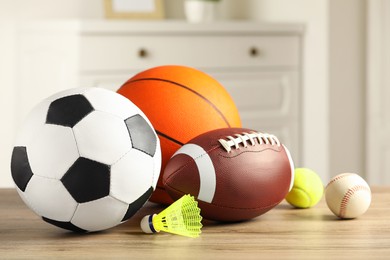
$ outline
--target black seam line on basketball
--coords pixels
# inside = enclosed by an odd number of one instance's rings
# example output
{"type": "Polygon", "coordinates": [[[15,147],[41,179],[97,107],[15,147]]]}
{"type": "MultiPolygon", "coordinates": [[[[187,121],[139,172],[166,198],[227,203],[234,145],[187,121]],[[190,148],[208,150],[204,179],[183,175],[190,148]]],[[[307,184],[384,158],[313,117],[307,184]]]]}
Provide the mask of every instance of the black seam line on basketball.
{"type": "Polygon", "coordinates": [[[181,147],[182,145],[183,147],[184,143],[182,143],[179,141],[161,132],[157,130],[156,131],[156,132],[158,135],[163,137],[175,143],[180,145],[181,147]]]}
{"type": "Polygon", "coordinates": [[[212,106],[214,110],[218,113],[230,129],[231,126],[227,119],[219,109],[210,101],[205,97],[199,93],[188,87],[179,83],[172,81],[164,79],[156,78],[141,78],[143,79],[138,79],[129,81],[125,84],[129,83],[141,81],[153,80],[158,81],[166,82],[171,83],[178,86],[183,88],[193,93],[198,96],[205,101],[211,106],[212,106]]]}

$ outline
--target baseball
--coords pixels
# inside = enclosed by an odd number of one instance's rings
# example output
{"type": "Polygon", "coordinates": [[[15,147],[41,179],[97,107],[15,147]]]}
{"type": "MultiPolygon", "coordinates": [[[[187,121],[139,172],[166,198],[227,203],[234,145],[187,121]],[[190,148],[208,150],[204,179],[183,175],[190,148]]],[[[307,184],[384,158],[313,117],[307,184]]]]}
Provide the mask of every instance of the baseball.
{"type": "Polygon", "coordinates": [[[325,190],[325,194],[326,202],[329,208],[334,214],[340,218],[346,219],[350,219],[355,218],[365,213],[369,207],[371,202],[371,191],[369,186],[365,180],[357,174],[353,173],[344,173],[333,177],[326,187],[325,190]]]}

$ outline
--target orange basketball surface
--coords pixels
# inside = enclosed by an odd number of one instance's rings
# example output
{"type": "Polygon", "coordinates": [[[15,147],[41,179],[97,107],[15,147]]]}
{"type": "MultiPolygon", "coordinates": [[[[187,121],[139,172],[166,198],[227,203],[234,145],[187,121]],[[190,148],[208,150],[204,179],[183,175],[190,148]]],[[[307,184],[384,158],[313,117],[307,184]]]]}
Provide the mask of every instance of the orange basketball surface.
{"type": "Polygon", "coordinates": [[[167,163],[176,150],[193,138],[205,132],[219,128],[234,127],[241,127],[241,123],[238,111],[232,98],[222,85],[208,75],[198,70],[192,68],[181,66],[161,66],[146,70],[129,79],[118,91],[130,100],[142,110],[150,120],[158,135],[160,140],[162,153],[162,165],[160,177],[155,191],[150,199],[151,201],[166,204],[172,203],[172,200],[166,192],[162,183],[162,174],[167,163]]]}

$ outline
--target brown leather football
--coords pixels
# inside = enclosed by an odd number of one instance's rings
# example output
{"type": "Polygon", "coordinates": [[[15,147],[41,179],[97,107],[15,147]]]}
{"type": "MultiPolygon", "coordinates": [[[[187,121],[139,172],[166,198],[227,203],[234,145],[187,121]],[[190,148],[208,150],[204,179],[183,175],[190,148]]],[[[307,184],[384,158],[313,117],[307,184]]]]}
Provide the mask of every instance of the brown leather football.
{"type": "Polygon", "coordinates": [[[204,133],[191,140],[177,151],[168,162],[163,175],[163,181],[166,190],[174,200],[178,199],[185,194],[190,194],[196,197],[203,217],[207,219],[219,221],[240,221],[256,217],[270,210],[282,201],[292,187],[294,175],[294,166],[289,151],[274,135],[266,134],[243,128],[223,128],[204,133]]]}

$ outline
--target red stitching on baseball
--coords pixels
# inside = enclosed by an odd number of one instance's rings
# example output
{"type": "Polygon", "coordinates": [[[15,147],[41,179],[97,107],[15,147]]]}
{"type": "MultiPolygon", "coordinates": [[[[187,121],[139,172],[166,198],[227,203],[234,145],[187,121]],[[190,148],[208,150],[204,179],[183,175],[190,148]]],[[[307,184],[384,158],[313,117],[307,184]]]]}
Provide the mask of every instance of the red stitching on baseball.
{"type": "Polygon", "coordinates": [[[344,173],[346,174],[342,174],[337,176],[330,181],[326,187],[326,188],[331,184],[343,178],[354,174],[350,173],[344,173]]]}
{"type": "Polygon", "coordinates": [[[355,186],[349,189],[348,190],[344,196],[341,202],[340,208],[339,215],[341,218],[344,218],[346,213],[346,209],[348,205],[348,203],[352,196],[358,191],[364,190],[369,191],[370,191],[367,187],[362,185],[357,185],[359,186],[355,186]]]}

